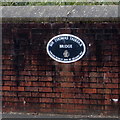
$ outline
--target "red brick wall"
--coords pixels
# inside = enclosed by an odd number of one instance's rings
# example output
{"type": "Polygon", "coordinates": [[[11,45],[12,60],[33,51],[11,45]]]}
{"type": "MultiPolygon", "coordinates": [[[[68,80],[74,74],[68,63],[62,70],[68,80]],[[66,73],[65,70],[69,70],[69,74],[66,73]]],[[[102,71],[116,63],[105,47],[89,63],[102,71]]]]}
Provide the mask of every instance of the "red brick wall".
{"type": "Polygon", "coordinates": [[[3,23],[2,29],[3,29],[3,66],[3,82],[2,80],[3,88],[2,86],[3,94],[3,112],[9,112],[13,111],[22,112],[32,112],[39,113],[44,112],[51,113],[55,113],[82,114],[80,115],[89,114],[103,114],[114,115],[118,113],[119,101],[115,103],[112,99],[119,99],[120,75],[120,23],[116,22],[88,22],[48,23],[34,23],[30,22],[30,23],[15,24],[11,23],[3,23]],[[75,35],[81,38],[85,43],[87,48],[87,52],[83,58],[76,62],[68,64],[59,63],[51,59],[47,54],[46,49],[46,45],[49,40],[53,37],[57,35],[63,33],[67,33],[75,35]]]}

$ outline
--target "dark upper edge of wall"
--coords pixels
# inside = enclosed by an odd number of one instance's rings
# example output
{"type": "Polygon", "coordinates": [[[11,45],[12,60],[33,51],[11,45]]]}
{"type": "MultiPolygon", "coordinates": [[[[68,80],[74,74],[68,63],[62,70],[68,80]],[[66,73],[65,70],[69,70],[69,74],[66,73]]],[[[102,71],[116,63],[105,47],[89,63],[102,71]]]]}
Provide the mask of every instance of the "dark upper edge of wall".
{"type": "Polygon", "coordinates": [[[1,14],[0,15],[3,21],[9,20],[8,19],[12,21],[90,21],[88,20],[95,21],[114,21],[119,20],[119,6],[117,5],[84,5],[86,6],[80,5],[69,5],[65,6],[2,6],[0,7],[0,11],[3,13],[1,14]]]}

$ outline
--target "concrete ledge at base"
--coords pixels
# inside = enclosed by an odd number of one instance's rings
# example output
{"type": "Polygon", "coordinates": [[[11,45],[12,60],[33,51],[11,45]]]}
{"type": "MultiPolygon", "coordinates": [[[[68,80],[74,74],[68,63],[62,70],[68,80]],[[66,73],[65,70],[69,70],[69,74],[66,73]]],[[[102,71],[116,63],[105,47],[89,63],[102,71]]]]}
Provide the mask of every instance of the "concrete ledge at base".
{"type": "Polygon", "coordinates": [[[49,20],[53,19],[57,21],[59,20],[55,18],[61,18],[74,19],[74,17],[76,21],[80,19],[92,19],[94,20],[100,18],[101,21],[102,17],[104,19],[109,19],[107,18],[113,19],[117,19],[118,17],[118,5],[87,5],[83,6],[77,5],[68,5],[66,6],[2,6],[0,9],[2,11],[2,15],[1,13],[0,17],[5,18],[33,18],[31,19],[38,18],[36,19],[41,18],[49,20]]]}
{"type": "Polygon", "coordinates": [[[15,119],[19,118],[23,118],[21,119],[26,118],[30,118],[34,119],[35,118],[40,118],[38,119],[43,118],[49,118],[53,119],[57,118],[55,119],[60,118],[63,120],[64,119],[70,119],[70,120],[72,119],[75,120],[73,119],[78,120],[76,119],[81,120],[83,119],[88,120],[98,120],[100,117],[101,120],[105,120],[103,119],[108,120],[106,119],[111,120],[118,120],[118,116],[114,116],[110,115],[112,116],[108,115],[107,116],[103,115],[76,115],[70,114],[72,115],[66,114],[62,115],[64,114],[53,114],[41,113],[37,114],[33,113],[17,113],[12,112],[8,113],[4,113],[2,114],[2,118],[12,118],[10,119],[17,118],[15,119]]]}

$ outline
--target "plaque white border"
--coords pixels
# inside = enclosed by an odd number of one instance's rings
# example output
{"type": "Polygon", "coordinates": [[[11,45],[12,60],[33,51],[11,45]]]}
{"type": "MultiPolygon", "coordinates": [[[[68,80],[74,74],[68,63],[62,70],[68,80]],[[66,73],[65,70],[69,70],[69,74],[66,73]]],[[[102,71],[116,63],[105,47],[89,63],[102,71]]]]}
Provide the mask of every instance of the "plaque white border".
{"type": "Polygon", "coordinates": [[[82,58],[85,54],[86,52],[86,48],[85,44],[79,37],[69,34],[61,34],[59,35],[58,35],[54,37],[51,39],[50,40],[47,44],[47,47],[46,47],[48,55],[54,60],[58,62],[65,63],[70,63],[75,62],[82,58]],[[79,55],[81,56],[76,59],[69,61],[62,61],[57,59],[51,55],[49,49],[48,50],[49,46],[50,42],[51,42],[58,37],[62,37],[60,36],[68,36],[73,37],[79,40],[82,44],[84,49],[83,48],[83,52],[82,55],[79,55]]]}

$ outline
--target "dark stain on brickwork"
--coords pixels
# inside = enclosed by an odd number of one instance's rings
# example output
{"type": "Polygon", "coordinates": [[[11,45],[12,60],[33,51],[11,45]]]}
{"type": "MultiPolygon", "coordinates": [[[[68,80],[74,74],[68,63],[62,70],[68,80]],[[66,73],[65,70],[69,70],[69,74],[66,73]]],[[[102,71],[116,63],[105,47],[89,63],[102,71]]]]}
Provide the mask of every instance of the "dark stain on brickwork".
{"type": "Polygon", "coordinates": [[[21,65],[21,63],[23,60],[22,61],[23,57],[20,58],[20,41],[18,37],[17,36],[17,28],[15,28],[12,30],[13,34],[13,42],[14,46],[13,49],[13,53],[12,53],[14,57],[14,61],[13,59],[14,65],[14,69],[16,73],[16,85],[19,86],[19,81],[20,83],[19,78],[19,74],[21,67],[23,69],[21,65]]]}
{"type": "Polygon", "coordinates": [[[98,62],[102,62],[102,50],[101,41],[96,40],[95,42],[95,46],[96,50],[95,55],[98,62]]]}

